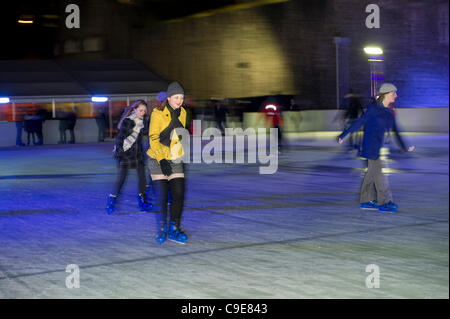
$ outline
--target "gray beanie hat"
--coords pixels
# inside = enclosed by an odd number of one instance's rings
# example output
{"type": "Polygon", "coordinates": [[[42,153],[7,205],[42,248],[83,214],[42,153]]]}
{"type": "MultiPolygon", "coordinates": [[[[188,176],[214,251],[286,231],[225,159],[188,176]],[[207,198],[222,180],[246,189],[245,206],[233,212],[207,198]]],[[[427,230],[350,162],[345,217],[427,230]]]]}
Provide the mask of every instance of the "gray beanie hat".
{"type": "Polygon", "coordinates": [[[397,91],[397,89],[394,84],[388,83],[383,83],[380,87],[378,91],[379,94],[387,93],[395,91],[397,91]]]}
{"type": "Polygon", "coordinates": [[[169,97],[173,95],[179,94],[183,94],[184,96],[184,90],[181,85],[177,82],[174,82],[170,83],[167,89],[167,97],[169,97]]]}

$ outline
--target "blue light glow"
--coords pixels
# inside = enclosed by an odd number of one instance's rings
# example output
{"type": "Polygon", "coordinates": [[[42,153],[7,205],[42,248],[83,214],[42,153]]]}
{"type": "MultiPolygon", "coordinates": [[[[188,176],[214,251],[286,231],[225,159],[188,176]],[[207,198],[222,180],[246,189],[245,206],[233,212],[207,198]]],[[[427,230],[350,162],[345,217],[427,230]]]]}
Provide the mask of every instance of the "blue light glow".
{"type": "Polygon", "coordinates": [[[91,100],[93,102],[104,102],[108,101],[108,97],[96,96],[94,97],[92,97],[91,100]]]}

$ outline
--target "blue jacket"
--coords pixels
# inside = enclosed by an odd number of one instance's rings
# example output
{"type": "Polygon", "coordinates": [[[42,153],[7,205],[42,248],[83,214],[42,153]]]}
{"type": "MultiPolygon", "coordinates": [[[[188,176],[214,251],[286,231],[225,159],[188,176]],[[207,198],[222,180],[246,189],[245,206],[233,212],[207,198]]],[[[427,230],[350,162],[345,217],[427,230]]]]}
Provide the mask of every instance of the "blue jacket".
{"type": "Polygon", "coordinates": [[[339,138],[343,139],[346,135],[358,131],[364,124],[364,135],[361,156],[372,160],[378,159],[380,149],[384,143],[385,132],[389,132],[393,129],[403,150],[407,149],[406,148],[399,135],[395,119],[391,111],[380,102],[376,102],[369,105],[366,112],[349,127],[340,134],[339,138]]]}

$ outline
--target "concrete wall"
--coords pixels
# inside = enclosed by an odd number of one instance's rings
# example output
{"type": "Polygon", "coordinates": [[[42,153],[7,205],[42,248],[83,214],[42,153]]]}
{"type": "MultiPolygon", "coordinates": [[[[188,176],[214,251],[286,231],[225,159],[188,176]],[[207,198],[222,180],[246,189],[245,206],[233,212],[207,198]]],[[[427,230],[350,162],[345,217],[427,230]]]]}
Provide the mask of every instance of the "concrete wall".
{"type": "Polygon", "coordinates": [[[325,109],[337,105],[336,82],[336,61],[339,68],[339,99],[351,88],[363,96],[370,97],[370,68],[363,47],[370,45],[381,46],[384,50],[384,62],[378,65],[384,74],[385,81],[395,83],[401,96],[396,105],[401,108],[424,107],[448,107],[449,76],[448,5],[446,0],[380,0],[376,2],[380,9],[380,28],[367,28],[365,24],[367,16],[366,7],[374,1],[336,0],[317,0],[313,1],[295,0],[250,7],[238,10],[225,10],[170,22],[156,23],[152,18],[152,6],[138,6],[143,1],[129,1],[100,0],[80,2],[81,18],[81,29],[61,29],[61,46],[67,41],[78,41],[80,49],[84,40],[97,36],[106,42],[103,51],[96,52],[62,53],[62,58],[131,58],[140,60],[166,79],[180,81],[188,94],[197,99],[208,99],[212,97],[245,97],[281,94],[295,94],[301,103],[325,109]],[[335,37],[344,40],[338,47],[338,62],[336,56],[335,37]]]}

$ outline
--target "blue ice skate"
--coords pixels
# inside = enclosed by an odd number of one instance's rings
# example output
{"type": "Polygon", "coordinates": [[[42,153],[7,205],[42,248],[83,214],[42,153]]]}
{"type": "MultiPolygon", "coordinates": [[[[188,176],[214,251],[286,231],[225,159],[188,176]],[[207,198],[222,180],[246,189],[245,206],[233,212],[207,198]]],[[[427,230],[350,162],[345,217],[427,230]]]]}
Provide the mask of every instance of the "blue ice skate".
{"type": "Polygon", "coordinates": [[[398,211],[398,205],[390,201],[384,204],[379,206],[379,212],[385,212],[394,213],[398,211]]]}
{"type": "Polygon", "coordinates": [[[113,213],[115,208],[116,200],[116,199],[118,197],[111,194],[108,196],[106,210],[109,215],[113,213]]]}
{"type": "Polygon", "coordinates": [[[186,244],[188,238],[186,234],[180,228],[175,225],[175,222],[171,221],[169,224],[168,235],[168,239],[175,242],[182,244],[186,244]]]}
{"type": "Polygon", "coordinates": [[[165,242],[167,238],[168,232],[168,228],[166,224],[162,226],[161,226],[159,230],[158,229],[158,234],[155,240],[161,244],[165,242]]]}
{"type": "Polygon", "coordinates": [[[140,193],[138,196],[138,206],[141,212],[142,211],[148,211],[152,210],[153,205],[149,202],[147,200],[145,196],[145,195],[140,193]]]}
{"type": "Polygon", "coordinates": [[[365,202],[360,204],[360,208],[363,209],[374,210],[378,210],[379,207],[376,200],[372,200],[374,201],[365,202]]]}

